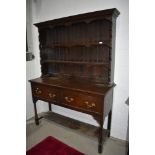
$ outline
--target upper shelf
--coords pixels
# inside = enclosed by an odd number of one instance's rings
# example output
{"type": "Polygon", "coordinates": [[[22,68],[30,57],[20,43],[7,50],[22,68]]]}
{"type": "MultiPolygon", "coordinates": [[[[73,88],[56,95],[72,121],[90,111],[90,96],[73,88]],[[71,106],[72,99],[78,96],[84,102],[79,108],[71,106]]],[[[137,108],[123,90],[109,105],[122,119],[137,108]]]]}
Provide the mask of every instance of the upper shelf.
{"type": "Polygon", "coordinates": [[[81,65],[96,66],[96,65],[99,66],[103,66],[107,68],[110,68],[110,64],[109,63],[97,62],[87,62],[75,61],[71,61],[57,60],[43,60],[42,59],[41,64],[50,63],[54,63],[69,64],[74,64],[81,65]]]}
{"type": "Polygon", "coordinates": [[[86,42],[72,43],[67,44],[69,43],[62,43],[64,44],[60,43],[51,43],[47,45],[40,45],[41,50],[43,48],[69,48],[82,46],[86,47],[97,46],[105,46],[109,48],[111,48],[111,44],[109,40],[104,40],[106,41],[98,41],[86,42]]]}

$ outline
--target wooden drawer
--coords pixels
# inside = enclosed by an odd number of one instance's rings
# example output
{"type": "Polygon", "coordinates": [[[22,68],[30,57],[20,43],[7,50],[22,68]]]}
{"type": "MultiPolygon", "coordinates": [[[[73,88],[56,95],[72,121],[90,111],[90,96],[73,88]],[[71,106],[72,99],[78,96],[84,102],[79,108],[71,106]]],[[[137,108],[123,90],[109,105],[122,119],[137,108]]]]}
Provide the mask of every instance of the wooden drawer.
{"type": "Polygon", "coordinates": [[[66,90],[62,92],[61,100],[62,104],[70,105],[71,106],[76,106],[74,105],[78,104],[78,94],[71,91],[68,91],[66,90]]]}
{"type": "Polygon", "coordinates": [[[39,99],[50,102],[54,101],[52,102],[58,102],[59,100],[59,95],[60,97],[58,90],[49,86],[47,86],[36,84],[32,84],[32,92],[33,96],[38,98],[39,99]]]}
{"type": "Polygon", "coordinates": [[[101,105],[103,105],[102,101],[103,103],[102,97],[89,95],[81,94],[79,94],[80,102],[82,102],[78,105],[77,106],[88,111],[97,112],[99,112],[99,114],[102,110],[103,106],[101,105]]]}
{"type": "Polygon", "coordinates": [[[101,97],[88,95],[87,94],[83,94],[78,92],[66,91],[66,90],[62,92],[62,97],[61,95],[62,100],[62,104],[68,105],[76,108],[81,109],[85,111],[88,111],[100,113],[102,109],[103,101],[101,97]]]}

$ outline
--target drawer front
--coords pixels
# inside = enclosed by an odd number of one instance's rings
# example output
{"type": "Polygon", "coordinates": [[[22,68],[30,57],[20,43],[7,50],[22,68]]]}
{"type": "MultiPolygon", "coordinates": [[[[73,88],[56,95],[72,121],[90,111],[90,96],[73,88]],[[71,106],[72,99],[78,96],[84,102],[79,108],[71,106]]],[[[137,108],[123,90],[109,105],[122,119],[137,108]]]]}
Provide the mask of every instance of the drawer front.
{"type": "Polygon", "coordinates": [[[63,91],[62,95],[61,99],[62,97],[62,104],[66,104],[73,107],[81,109],[85,111],[95,112],[100,113],[102,109],[102,107],[103,101],[101,97],[95,96],[84,94],[77,92],[67,91],[63,91]]]}
{"type": "Polygon", "coordinates": [[[34,85],[32,85],[32,92],[33,96],[34,96],[42,100],[48,101],[50,102],[54,101],[52,102],[58,102],[59,97],[59,93],[57,89],[47,86],[36,84],[34,85]]]}
{"type": "Polygon", "coordinates": [[[101,112],[103,107],[102,104],[103,106],[103,101],[101,97],[97,96],[87,95],[83,94],[79,94],[79,97],[81,101],[81,104],[79,104],[79,107],[88,111],[100,113],[101,112]]]}
{"type": "Polygon", "coordinates": [[[77,103],[78,99],[78,94],[71,91],[63,91],[62,93],[61,100],[62,104],[70,105],[71,106],[75,106],[78,102],[77,103]]]}

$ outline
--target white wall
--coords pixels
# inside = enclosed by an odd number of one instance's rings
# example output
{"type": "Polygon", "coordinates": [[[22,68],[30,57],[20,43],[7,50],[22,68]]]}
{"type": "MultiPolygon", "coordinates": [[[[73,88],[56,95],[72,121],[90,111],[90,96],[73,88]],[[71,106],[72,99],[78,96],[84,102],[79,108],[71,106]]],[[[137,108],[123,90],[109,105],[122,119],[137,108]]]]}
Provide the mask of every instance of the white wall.
{"type": "MultiPolygon", "coordinates": [[[[129,84],[128,73],[129,69],[128,56],[129,53],[128,48],[128,24],[129,26],[128,19],[128,0],[77,0],[34,0],[26,0],[32,2],[28,2],[32,5],[32,11],[29,12],[32,18],[28,25],[30,27],[32,34],[32,40],[30,44],[31,48],[35,55],[35,59],[31,62],[27,62],[27,80],[33,78],[40,76],[40,72],[38,38],[38,33],[37,28],[32,25],[32,24],[61,17],[79,14],[80,13],[84,13],[92,11],[101,10],[111,8],[116,8],[120,11],[121,15],[117,18],[116,31],[116,45],[115,68],[115,78],[114,80],[117,85],[115,88],[114,95],[113,110],[112,123],[111,136],[124,140],[126,140],[127,134],[128,112],[128,106],[124,103],[128,97],[129,93],[129,84]]],[[[53,106],[53,111],[91,124],[97,125],[96,121],[92,117],[88,115],[77,112],[56,106],[53,106]]],[[[31,84],[27,83],[27,119],[34,115],[33,110],[33,105],[31,97],[31,92],[30,85],[31,84]]],[[[38,108],[38,112],[48,111],[47,104],[43,104],[43,102],[39,101],[38,108]]],[[[104,125],[106,125],[106,121],[104,125]]]]}

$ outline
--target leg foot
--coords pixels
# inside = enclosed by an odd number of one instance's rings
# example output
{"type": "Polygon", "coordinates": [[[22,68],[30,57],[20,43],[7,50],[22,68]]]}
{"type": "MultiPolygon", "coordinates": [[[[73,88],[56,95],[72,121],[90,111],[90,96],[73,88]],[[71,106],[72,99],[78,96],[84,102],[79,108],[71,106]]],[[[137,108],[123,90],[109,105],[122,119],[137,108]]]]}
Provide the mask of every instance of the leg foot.
{"type": "Polygon", "coordinates": [[[102,153],[103,147],[102,143],[101,145],[100,143],[98,146],[98,153],[102,153]]]}
{"type": "Polygon", "coordinates": [[[49,111],[52,111],[51,104],[52,103],[48,103],[49,107],[49,111]]]}
{"type": "Polygon", "coordinates": [[[39,125],[39,120],[37,119],[35,119],[35,124],[38,125],[39,125]]]}

